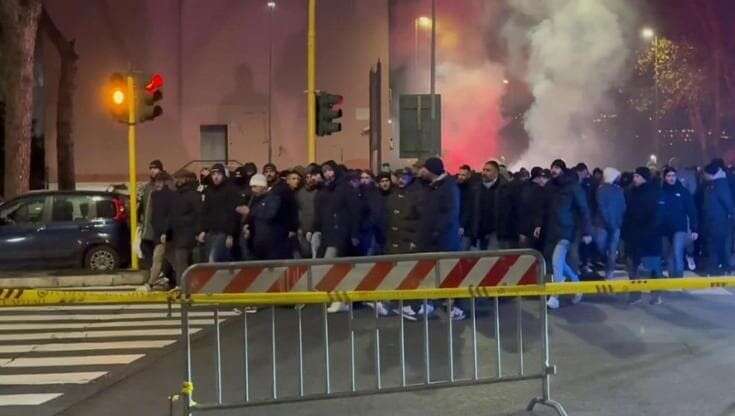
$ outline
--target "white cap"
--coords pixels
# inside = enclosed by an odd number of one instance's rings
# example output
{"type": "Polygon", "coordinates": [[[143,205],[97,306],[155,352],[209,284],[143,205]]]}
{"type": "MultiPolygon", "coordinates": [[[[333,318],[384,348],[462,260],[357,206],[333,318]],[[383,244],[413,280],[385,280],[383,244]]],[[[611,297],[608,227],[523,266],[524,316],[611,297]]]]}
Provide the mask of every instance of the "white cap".
{"type": "Polygon", "coordinates": [[[261,174],[256,174],[251,177],[250,182],[250,186],[256,186],[267,187],[268,185],[267,180],[265,176],[261,174]]]}

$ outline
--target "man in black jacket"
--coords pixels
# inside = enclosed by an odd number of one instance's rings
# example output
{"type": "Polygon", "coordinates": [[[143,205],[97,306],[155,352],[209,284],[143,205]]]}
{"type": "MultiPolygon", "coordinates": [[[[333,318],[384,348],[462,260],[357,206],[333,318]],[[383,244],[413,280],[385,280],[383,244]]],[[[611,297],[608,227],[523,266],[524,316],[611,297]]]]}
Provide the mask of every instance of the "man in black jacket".
{"type": "MultiPolygon", "coordinates": [[[[283,222],[287,228],[289,240],[294,239],[298,229],[298,207],[295,196],[295,191],[290,187],[286,181],[280,178],[277,168],[273,163],[268,163],[263,168],[263,174],[266,178],[270,189],[280,197],[283,207],[279,213],[279,221],[283,222]]],[[[296,241],[291,241],[291,244],[296,245],[296,241]]]]}
{"type": "Polygon", "coordinates": [[[225,176],[225,167],[221,164],[215,164],[212,168],[210,173],[212,184],[204,191],[200,232],[198,238],[199,242],[205,244],[208,262],[225,262],[232,260],[231,251],[239,232],[239,217],[236,211],[239,195],[236,189],[227,182],[225,176]]]}
{"type": "Polygon", "coordinates": [[[475,220],[477,215],[478,205],[479,184],[470,166],[464,165],[459,168],[457,176],[457,181],[460,191],[460,225],[461,247],[461,251],[468,251],[475,244],[477,237],[475,227],[475,220]]]}
{"type": "Polygon", "coordinates": [[[709,261],[708,274],[716,275],[729,272],[731,268],[729,256],[731,245],[730,241],[733,213],[733,199],[726,175],[719,162],[714,161],[705,167],[704,175],[706,181],[703,191],[702,214],[702,225],[707,239],[706,244],[709,261]]]}
{"type": "Polygon", "coordinates": [[[668,259],[669,277],[683,277],[686,246],[698,239],[698,220],[693,198],[687,189],[678,181],[676,168],[666,167],[663,172],[662,197],[666,208],[663,212],[662,224],[664,236],[667,242],[669,255],[668,259]]]}
{"type": "Polygon", "coordinates": [[[483,166],[482,181],[478,187],[476,216],[474,228],[479,239],[479,247],[483,250],[495,250],[512,248],[515,242],[514,231],[515,227],[512,220],[513,204],[510,185],[505,177],[500,174],[499,164],[495,161],[489,161],[483,166]]]}
{"type": "Polygon", "coordinates": [[[534,167],[531,171],[531,177],[529,181],[525,181],[518,185],[514,215],[514,222],[517,226],[518,240],[519,247],[527,248],[530,247],[537,247],[541,237],[541,230],[544,222],[545,214],[547,207],[547,193],[545,187],[550,178],[550,172],[546,171],[540,167],[534,167]]]}
{"type": "Polygon", "coordinates": [[[151,221],[152,235],[155,243],[155,247],[153,251],[151,271],[147,284],[151,287],[163,289],[168,287],[168,279],[160,276],[165,261],[166,243],[171,235],[171,225],[170,221],[172,217],[173,207],[176,197],[176,193],[172,190],[173,184],[173,179],[166,171],[162,171],[156,175],[154,182],[153,190],[150,195],[151,217],[151,221]]]}
{"type": "MultiPolygon", "coordinates": [[[[660,189],[652,181],[651,171],[645,167],[640,167],[635,170],[633,177],[633,187],[628,194],[627,207],[624,219],[623,236],[629,256],[631,265],[628,276],[632,280],[640,277],[640,268],[645,270],[645,277],[655,278],[662,277],[662,241],[661,224],[665,202],[662,198],[660,189]]],[[[652,295],[651,304],[660,304],[662,300],[658,293],[652,295]]],[[[640,294],[632,294],[630,298],[631,303],[637,303],[641,301],[640,294]]]]}
{"type": "MultiPolygon", "coordinates": [[[[568,278],[573,281],[579,281],[578,273],[568,264],[568,256],[577,232],[577,228],[581,229],[582,239],[585,244],[589,244],[591,240],[591,219],[586,197],[579,184],[578,177],[575,172],[568,170],[564,161],[557,158],[551,165],[551,174],[553,178],[547,185],[548,189],[548,215],[546,224],[543,231],[545,236],[545,252],[547,259],[551,259],[553,274],[553,281],[561,282],[568,278]]],[[[560,307],[557,297],[550,297],[547,303],[549,308],[554,309],[560,307]]],[[[582,295],[575,295],[572,300],[573,304],[582,300],[582,295]]]]}
{"type": "Polygon", "coordinates": [[[284,209],[281,198],[268,184],[265,175],[256,174],[251,179],[250,184],[253,197],[249,207],[239,207],[239,212],[247,216],[248,238],[253,259],[260,260],[266,260],[285,259],[290,257],[289,245],[283,243],[288,235],[287,224],[280,221],[281,217],[280,211],[284,209]]]}
{"type": "Polygon", "coordinates": [[[196,191],[197,176],[193,172],[185,171],[179,171],[174,176],[177,188],[171,212],[170,228],[172,234],[171,239],[167,241],[166,258],[173,266],[177,283],[179,283],[183,273],[190,264],[193,250],[196,244],[197,227],[200,222],[202,203],[201,194],[196,191]]]}

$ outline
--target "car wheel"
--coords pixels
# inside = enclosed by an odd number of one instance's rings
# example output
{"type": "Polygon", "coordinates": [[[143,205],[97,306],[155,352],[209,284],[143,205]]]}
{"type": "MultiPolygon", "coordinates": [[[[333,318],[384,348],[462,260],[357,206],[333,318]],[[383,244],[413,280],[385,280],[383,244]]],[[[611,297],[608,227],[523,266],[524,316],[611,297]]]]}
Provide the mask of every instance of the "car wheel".
{"type": "Polygon", "coordinates": [[[86,253],[85,260],[85,267],[89,270],[95,272],[111,272],[117,269],[119,262],[119,256],[116,250],[109,246],[95,246],[86,253]]]}

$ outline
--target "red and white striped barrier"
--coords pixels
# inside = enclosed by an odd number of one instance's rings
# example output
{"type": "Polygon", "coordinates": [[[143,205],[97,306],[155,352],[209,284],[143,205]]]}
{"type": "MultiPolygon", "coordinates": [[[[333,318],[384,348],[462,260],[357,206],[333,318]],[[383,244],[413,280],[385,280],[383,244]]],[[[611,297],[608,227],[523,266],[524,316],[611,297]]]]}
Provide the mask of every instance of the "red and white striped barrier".
{"type": "Polygon", "coordinates": [[[338,262],[331,264],[309,264],[308,260],[301,264],[292,264],[281,266],[269,266],[255,265],[248,267],[244,262],[241,268],[217,269],[216,265],[194,268],[187,276],[187,293],[255,293],[301,291],[352,291],[407,290],[423,288],[445,288],[503,286],[537,284],[539,276],[539,258],[530,254],[515,254],[517,255],[473,256],[452,258],[381,261],[348,263],[338,262]]]}

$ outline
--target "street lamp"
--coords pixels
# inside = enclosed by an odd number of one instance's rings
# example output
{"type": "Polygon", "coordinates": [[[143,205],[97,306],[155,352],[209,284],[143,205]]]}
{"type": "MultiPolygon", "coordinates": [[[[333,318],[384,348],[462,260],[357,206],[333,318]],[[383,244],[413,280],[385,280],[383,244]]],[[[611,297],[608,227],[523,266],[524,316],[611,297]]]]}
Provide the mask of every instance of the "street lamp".
{"type": "Polygon", "coordinates": [[[268,160],[268,163],[272,163],[273,150],[272,135],[272,62],[273,46],[272,29],[273,13],[276,7],[276,1],[268,1],[266,5],[267,6],[269,18],[268,19],[268,82],[267,105],[267,112],[268,116],[267,125],[268,160]]]}
{"type": "Polygon", "coordinates": [[[427,30],[431,29],[432,23],[431,17],[424,16],[420,16],[414,20],[414,70],[418,72],[419,48],[419,29],[427,30]]]}
{"type": "Polygon", "coordinates": [[[654,144],[656,152],[659,152],[660,148],[658,126],[658,119],[659,85],[659,52],[658,37],[655,31],[650,27],[644,27],[641,31],[641,36],[644,40],[653,42],[654,54],[654,101],[653,105],[652,116],[654,135],[654,144]]]}

